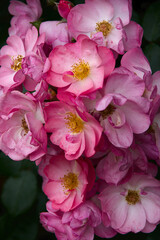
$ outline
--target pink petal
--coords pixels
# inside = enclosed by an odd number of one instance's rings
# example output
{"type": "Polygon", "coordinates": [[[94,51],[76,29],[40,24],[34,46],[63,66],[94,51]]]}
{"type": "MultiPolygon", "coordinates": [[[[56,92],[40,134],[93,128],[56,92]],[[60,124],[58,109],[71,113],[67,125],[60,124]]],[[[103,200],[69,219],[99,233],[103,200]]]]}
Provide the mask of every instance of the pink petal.
{"type": "Polygon", "coordinates": [[[140,231],[145,227],[146,221],[146,215],[142,205],[139,203],[134,204],[136,205],[130,205],[128,206],[128,210],[127,217],[124,223],[119,229],[121,231],[125,233],[127,233],[131,231],[135,233],[139,232],[140,231]]]}

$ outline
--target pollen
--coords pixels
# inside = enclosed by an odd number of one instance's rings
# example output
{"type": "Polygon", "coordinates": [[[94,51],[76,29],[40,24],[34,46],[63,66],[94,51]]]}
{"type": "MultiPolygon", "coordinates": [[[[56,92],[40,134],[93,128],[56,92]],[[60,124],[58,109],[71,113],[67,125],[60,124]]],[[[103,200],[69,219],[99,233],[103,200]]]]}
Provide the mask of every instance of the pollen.
{"type": "Polygon", "coordinates": [[[79,60],[79,62],[72,65],[72,71],[74,75],[74,79],[75,78],[79,80],[82,80],[88,77],[90,72],[90,67],[89,63],[84,61],[85,60],[79,60]]]}
{"type": "Polygon", "coordinates": [[[109,104],[105,110],[99,112],[101,115],[103,119],[105,119],[109,116],[112,115],[115,110],[115,107],[113,105],[109,104]]]}
{"type": "Polygon", "coordinates": [[[21,67],[23,56],[22,55],[18,55],[16,59],[13,59],[13,64],[11,65],[11,69],[12,69],[17,72],[18,71],[22,68],[21,67]]]}
{"type": "Polygon", "coordinates": [[[66,121],[67,128],[69,128],[70,129],[72,133],[79,133],[83,130],[84,124],[83,120],[75,114],[71,113],[73,112],[68,112],[66,115],[65,119],[66,121]]]}
{"type": "Polygon", "coordinates": [[[96,23],[96,31],[98,32],[102,32],[104,37],[108,37],[106,36],[111,32],[112,28],[112,25],[108,22],[104,20],[101,22],[96,23]]]}
{"type": "Polygon", "coordinates": [[[23,118],[21,123],[21,127],[24,129],[25,133],[24,135],[26,135],[29,131],[29,130],[28,126],[24,117],[23,118]]]}
{"type": "Polygon", "coordinates": [[[78,177],[75,173],[69,172],[66,176],[65,174],[63,178],[61,178],[61,183],[63,187],[67,190],[73,190],[77,188],[79,183],[78,181],[78,177]]]}
{"type": "Polygon", "coordinates": [[[130,205],[134,205],[140,201],[140,198],[139,191],[132,190],[128,190],[128,192],[125,198],[128,204],[130,205]]]}

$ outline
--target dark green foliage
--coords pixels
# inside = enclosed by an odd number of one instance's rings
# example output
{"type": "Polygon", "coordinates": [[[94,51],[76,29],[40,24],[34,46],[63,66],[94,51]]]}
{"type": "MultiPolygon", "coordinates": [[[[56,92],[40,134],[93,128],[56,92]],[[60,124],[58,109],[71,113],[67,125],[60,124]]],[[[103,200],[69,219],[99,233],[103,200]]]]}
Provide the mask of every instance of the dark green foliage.
{"type": "Polygon", "coordinates": [[[8,178],[3,187],[2,196],[2,201],[4,205],[8,211],[11,215],[16,216],[24,212],[29,209],[32,205],[36,197],[37,191],[37,181],[35,175],[30,171],[21,171],[18,176],[8,178]]]}

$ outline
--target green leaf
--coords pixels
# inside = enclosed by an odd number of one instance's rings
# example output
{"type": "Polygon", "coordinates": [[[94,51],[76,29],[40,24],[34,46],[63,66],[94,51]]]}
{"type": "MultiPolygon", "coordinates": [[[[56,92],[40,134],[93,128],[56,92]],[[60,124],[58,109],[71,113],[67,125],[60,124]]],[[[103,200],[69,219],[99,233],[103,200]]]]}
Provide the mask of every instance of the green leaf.
{"type": "Polygon", "coordinates": [[[145,47],[144,52],[150,63],[152,71],[154,72],[160,70],[160,46],[156,44],[152,43],[154,44],[149,44],[145,47]]]}
{"type": "Polygon", "coordinates": [[[16,216],[24,212],[30,208],[34,201],[36,197],[37,191],[37,183],[35,175],[32,172],[28,171],[22,171],[18,177],[11,177],[8,179],[4,185],[2,195],[2,201],[4,205],[10,214],[16,216]]]}
{"type": "Polygon", "coordinates": [[[156,2],[151,4],[147,10],[146,11],[144,16],[142,25],[144,29],[144,36],[146,40],[151,41],[156,41],[160,39],[160,1],[158,1],[156,2]]]}
{"type": "Polygon", "coordinates": [[[21,162],[12,160],[2,152],[0,152],[0,175],[5,176],[11,176],[16,175],[19,171],[21,167],[21,162]]]}

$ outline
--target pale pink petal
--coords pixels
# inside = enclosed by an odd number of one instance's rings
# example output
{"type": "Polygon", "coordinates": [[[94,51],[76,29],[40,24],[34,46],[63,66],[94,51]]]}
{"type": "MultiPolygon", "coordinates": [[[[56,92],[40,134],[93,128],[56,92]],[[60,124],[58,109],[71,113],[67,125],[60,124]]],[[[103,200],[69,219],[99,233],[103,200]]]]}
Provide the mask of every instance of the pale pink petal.
{"type": "Polygon", "coordinates": [[[123,225],[119,228],[119,230],[125,233],[127,233],[131,231],[135,233],[136,233],[140,231],[145,227],[146,221],[146,217],[145,212],[142,205],[140,203],[136,203],[136,205],[129,205],[128,207],[128,211],[126,220],[123,225]]]}
{"type": "Polygon", "coordinates": [[[138,105],[131,101],[127,101],[124,105],[120,107],[125,114],[126,120],[131,127],[134,133],[138,133],[137,134],[145,132],[149,127],[150,123],[150,119],[148,115],[144,113],[143,112],[143,111],[138,105]]]}
{"type": "Polygon", "coordinates": [[[126,39],[124,39],[124,43],[125,51],[127,51],[133,48],[140,47],[142,42],[143,33],[143,29],[140,25],[133,21],[132,20],[129,24],[124,27],[124,30],[126,34],[126,39]]]}
{"type": "Polygon", "coordinates": [[[70,196],[67,194],[65,194],[65,190],[62,185],[60,180],[59,182],[55,181],[57,182],[53,181],[50,181],[52,182],[48,182],[44,187],[44,192],[52,202],[53,199],[56,203],[60,204],[64,202],[64,200],[68,198],[70,196]]]}

